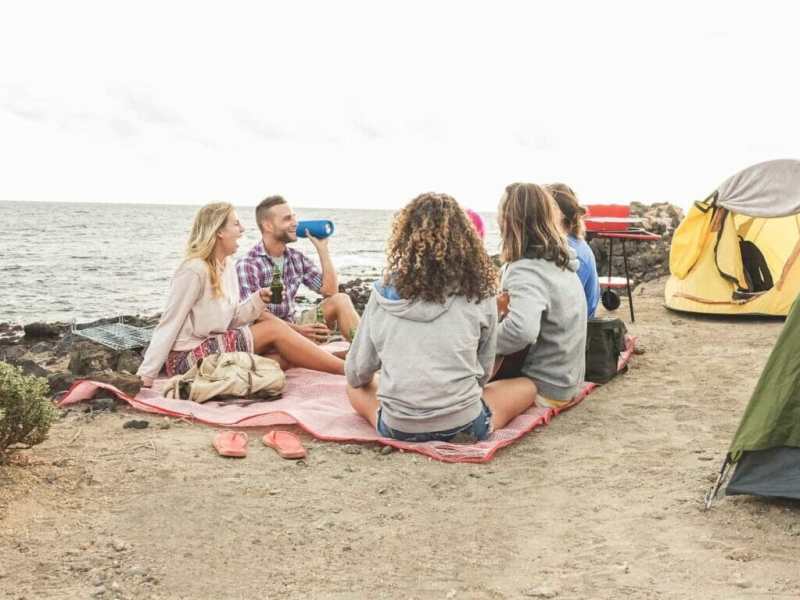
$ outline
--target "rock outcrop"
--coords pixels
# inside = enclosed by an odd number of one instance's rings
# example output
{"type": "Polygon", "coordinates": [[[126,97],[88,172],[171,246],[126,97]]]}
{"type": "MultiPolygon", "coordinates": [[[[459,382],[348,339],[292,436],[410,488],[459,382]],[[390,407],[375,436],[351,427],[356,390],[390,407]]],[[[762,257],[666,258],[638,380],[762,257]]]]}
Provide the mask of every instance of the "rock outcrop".
{"type": "MultiPolygon", "coordinates": [[[[142,350],[116,351],[72,333],[68,324],[60,323],[32,323],[23,328],[12,324],[0,324],[0,360],[16,365],[28,374],[46,378],[54,394],[65,391],[78,379],[86,378],[114,385],[126,393],[134,395],[139,391],[139,381],[135,373],[142,361],[142,350]]],[[[125,322],[142,326],[149,326],[157,322],[158,317],[132,317],[125,317],[125,322]]],[[[116,321],[115,317],[104,321],[116,321]]]]}

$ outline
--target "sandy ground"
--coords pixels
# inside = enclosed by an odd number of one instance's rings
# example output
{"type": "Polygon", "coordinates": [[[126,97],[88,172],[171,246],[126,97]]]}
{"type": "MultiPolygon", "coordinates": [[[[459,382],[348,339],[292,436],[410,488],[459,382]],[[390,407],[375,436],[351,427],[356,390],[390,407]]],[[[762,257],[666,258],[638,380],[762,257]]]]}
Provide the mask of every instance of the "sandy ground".
{"type": "Polygon", "coordinates": [[[409,453],[380,454],[378,448],[306,441],[311,453],[306,462],[283,461],[253,437],[246,460],[218,459],[211,447],[212,429],[151,416],[145,430],[122,429],[132,412],[67,413],[44,444],[24,454],[22,463],[0,469],[0,598],[800,598],[800,503],[724,497],[709,513],[702,510],[702,498],[713,479],[756,380],[783,323],[772,320],[708,320],[669,313],[661,305],[662,282],[652,282],[636,291],[637,323],[631,328],[647,351],[635,358],[629,373],[595,392],[585,403],[503,451],[487,465],[442,464],[409,453]]]}

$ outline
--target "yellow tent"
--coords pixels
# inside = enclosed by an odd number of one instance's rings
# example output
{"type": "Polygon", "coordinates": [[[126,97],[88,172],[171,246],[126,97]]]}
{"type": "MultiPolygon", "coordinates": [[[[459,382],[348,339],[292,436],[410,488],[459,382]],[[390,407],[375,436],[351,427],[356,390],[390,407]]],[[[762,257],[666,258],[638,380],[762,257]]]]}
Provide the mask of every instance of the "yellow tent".
{"type": "Polygon", "coordinates": [[[668,308],[687,312],[731,315],[750,314],[786,316],[800,289],[800,160],[775,160],[752,166],[728,179],[705,201],[695,203],[675,232],[670,251],[670,277],[665,288],[665,301],[668,308]]]}

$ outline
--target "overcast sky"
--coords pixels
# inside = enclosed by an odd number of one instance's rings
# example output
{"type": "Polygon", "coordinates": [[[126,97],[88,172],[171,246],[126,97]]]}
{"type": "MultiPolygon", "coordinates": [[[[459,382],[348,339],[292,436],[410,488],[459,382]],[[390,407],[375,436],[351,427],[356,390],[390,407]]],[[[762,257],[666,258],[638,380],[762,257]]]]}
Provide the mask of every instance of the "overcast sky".
{"type": "Polygon", "coordinates": [[[493,210],[505,184],[518,180],[545,182],[560,180],[572,185],[584,202],[670,201],[684,206],[703,197],[735,171],[762,160],[800,157],[800,43],[797,2],[435,2],[180,2],[39,2],[29,0],[0,3],[0,200],[190,203],[224,200],[251,206],[268,194],[282,193],[298,206],[396,208],[423,190],[444,191],[476,209],[493,210]]]}

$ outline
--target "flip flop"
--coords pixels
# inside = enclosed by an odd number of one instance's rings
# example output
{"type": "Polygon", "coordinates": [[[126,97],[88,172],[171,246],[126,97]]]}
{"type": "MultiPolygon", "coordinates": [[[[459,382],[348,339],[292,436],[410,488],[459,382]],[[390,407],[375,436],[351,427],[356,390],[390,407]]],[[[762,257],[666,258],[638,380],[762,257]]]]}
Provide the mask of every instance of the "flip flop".
{"type": "Polygon", "coordinates": [[[214,438],[213,445],[220,456],[227,457],[236,457],[241,458],[247,456],[247,449],[248,437],[246,433],[233,431],[220,431],[214,438]]]}
{"type": "Polygon", "coordinates": [[[306,457],[306,451],[297,435],[290,432],[273,430],[263,436],[262,441],[266,446],[274,448],[281,457],[287,459],[297,459],[306,457]]]}

